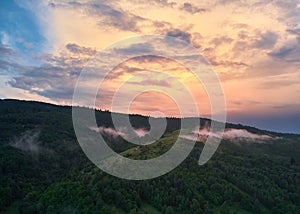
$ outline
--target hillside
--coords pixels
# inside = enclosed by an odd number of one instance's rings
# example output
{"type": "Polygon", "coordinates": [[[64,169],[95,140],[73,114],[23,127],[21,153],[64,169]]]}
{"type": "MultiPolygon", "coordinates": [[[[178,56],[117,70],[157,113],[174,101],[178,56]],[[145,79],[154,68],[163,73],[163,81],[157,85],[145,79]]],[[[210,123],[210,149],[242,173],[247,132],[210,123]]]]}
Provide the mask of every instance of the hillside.
{"type": "MultiPolygon", "coordinates": [[[[203,145],[198,133],[189,133],[181,139],[187,141],[196,138],[197,142],[191,154],[179,167],[167,174],[151,180],[139,181],[133,181],[123,180],[109,175],[103,172],[91,163],[85,156],[77,142],[72,123],[71,107],[65,106],[58,106],[45,103],[13,100],[0,100],[0,213],[182,213],[300,213],[300,135],[295,135],[270,132],[242,125],[226,124],[226,129],[221,144],[211,160],[203,166],[198,166],[198,161],[203,145]]],[[[111,113],[106,111],[96,111],[97,126],[92,130],[101,132],[111,148],[123,155],[135,159],[148,159],[162,154],[171,147],[178,136],[178,130],[180,126],[180,120],[175,118],[168,118],[166,131],[160,140],[151,145],[143,146],[136,146],[125,141],[114,129],[111,119],[111,113]]],[[[149,127],[148,117],[137,115],[131,115],[130,119],[133,126],[143,138],[149,127]]],[[[205,133],[205,127],[210,121],[202,118],[199,132],[205,133]]]]}

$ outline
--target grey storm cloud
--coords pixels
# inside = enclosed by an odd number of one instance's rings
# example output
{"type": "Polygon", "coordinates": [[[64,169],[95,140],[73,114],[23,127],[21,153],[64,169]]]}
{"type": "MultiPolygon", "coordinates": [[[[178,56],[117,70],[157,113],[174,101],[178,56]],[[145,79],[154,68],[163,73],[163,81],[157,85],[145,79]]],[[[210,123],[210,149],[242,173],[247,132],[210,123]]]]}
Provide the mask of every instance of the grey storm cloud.
{"type": "Polygon", "coordinates": [[[192,14],[198,13],[202,13],[207,11],[207,9],[197,7],[191,4],[192,3],[185,2],[180,9],[192,14]]]}

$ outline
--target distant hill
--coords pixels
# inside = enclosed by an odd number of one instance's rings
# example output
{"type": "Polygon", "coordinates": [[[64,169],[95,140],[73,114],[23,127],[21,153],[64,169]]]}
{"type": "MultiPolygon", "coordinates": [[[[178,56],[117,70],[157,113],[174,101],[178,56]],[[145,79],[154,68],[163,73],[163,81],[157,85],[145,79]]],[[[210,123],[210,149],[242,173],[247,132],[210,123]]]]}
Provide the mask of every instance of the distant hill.
{"type": "MultiPolygon", "coordinates": [[[[199,129],[182,136],[183,140],[197,140],[195,147],[190,155],[179,167],[165,175],[155,179],[143,181],[129,181],[116,178],[101,171],[88,160],[82,151],[76,139],[72,123],[71,106],[59,106],[40,102],[11,100],[0,100],[0,210],[4,213],[300,213],[300,135],[270,132],[243,125],[227,124],[222,141],[216,153],[210,161],[203,166],[198,166],[198,161],[210,121],[204,118],[200,120],[199,129]]],[[[91,130],[101,132],[110,147],[120,154],[133,159],[147,159],[157,156],[166,151],[171,147],[178,136],[178,130],[180,126],[180,118],[167,118],[167,128],[162,138],[153,144],[146,146],[139,146],[128,143],[114,128],[111,118],[111,113],[107,111],[96,111],[97,127],[91,130]]],[[[146,138],[149,127],[149,117],[138,115],[130,115],[130,120],[138,135],[146,138]]]]}

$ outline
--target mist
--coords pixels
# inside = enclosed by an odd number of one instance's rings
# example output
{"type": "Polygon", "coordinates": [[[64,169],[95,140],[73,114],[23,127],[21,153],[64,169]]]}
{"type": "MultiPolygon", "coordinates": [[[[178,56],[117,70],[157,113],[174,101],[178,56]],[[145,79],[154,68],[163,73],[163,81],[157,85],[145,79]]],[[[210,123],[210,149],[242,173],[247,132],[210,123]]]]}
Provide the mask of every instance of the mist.
{"type": "Polygon", "coordinates": [[[116,138],[120,136],[123,136],[123,138],[126,134],[124,132],[118,131],[112,128],[108,127],[101,126],[99,127],[90,127],[90,130],[103,134],[107,135],[115,139],[116,138]]]}
{"type": "Polygon", "coordinates": [[[115,139],[119,137],[125,137],[130,138],[139,137],[139,138],[143,137],[149,133],[149,131],[143,128],[134,129],[134,133],[132,134],[135,136],[131,136],[127,128],[128,127],[121,127],[117,130],[113,128],[101,126],[97,127],[90,127],[90,130],[103,134],[107,135],[115,139]]]}
{"type": "Polygon", "coordinates": [[[205,126],[204,128],[200,129],[199,127],[192,131],[190,134],[180,135],[180,138],[189,140],[194,141],[202,142],[206,142],[208,136],[230,140],[236,141],[239,140],[251,141],[262,142],[265,140],[269,140],[273,138],[272,136],[266,135],[261,135],[253,133],[250,132],[245,129],[239,129],[229,128],[224,130],[223,134],[220,132],[215,132],[210,130],[210,128],[205,126]]]}
{"type": "Polygon", "coordinates": [[[24,152],[35,154],[37,154],[40,152],[40,148],[38,144],[39,143],[38,141],[40,134],[40,132],[38,131],[32,132],[34,131],[28,131],[24,133],[19,137],[13,140],[8,144],[11,145],[11,146],[24,152]]]}

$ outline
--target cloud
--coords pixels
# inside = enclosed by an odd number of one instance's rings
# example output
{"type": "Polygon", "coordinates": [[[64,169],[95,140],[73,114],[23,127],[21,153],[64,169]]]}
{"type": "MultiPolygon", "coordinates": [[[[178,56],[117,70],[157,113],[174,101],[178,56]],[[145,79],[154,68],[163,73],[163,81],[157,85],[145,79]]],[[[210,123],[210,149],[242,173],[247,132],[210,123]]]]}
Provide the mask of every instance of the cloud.
{"type": "Polygon", "coordinates": [[[237,3],[241,5],[243,3],[239,0],[217,0],[216,3],[216,5],[220,5],[233,4],[237,3]]]}
{"type": "Polygon", "coordinates": [[[171,87],[170,83],[168,81],[164,80],[163,80],[147,79],[140,82],[141,85],[153,85],[158,86],[171,87]]]}
{"type": "Polygon", "coordinates": [[[71,52],[75,54],[81,54],[85,55],[92,56],[96,54],[96,50],[95,50],[91,48],[83,47],[73,43],[68,43],[66,46],[67,49],[71,52]]]}
{"type": "Polygon", "coordinates": [[[15,77],[8,81],[8,83],[10,86],[28,91],[57,101],[62,100],[72,100],[73,90],[74,86],[77,79],[77,75],[72,75],[72,73],[80,73],[81,68],[65,68],[46,65],[42,65],[44,66],[31,68],[26,72],[20,73],[15,77]]]}
{"type": "Polygon", "coordinates": [[[153,4],[157,6],[171,7],[172,8],[176,5],[178,4],[175,2],[171,2],[173,1],[169,2],[168,0],[139,0],[136,2],[140,3],[142,2],[148,5],[149,4],[153,4]]]}
{"type": "Polygon", "coordinates": [[[22,45],[27,49],[30,49],[34,48],[35,45],[31,42],[28,42],[24,40],[25,39],[18,37],[20,38],[16,38],[16,42],[22,45]]]}
{"type": "Polygon", "coordinates": [[[269,31],[259,36],[260,38],[254,42],[253,46],[256,48],[265,49],[269,49],[273,48],[277,41],[279,36],[276,34],[272,32],[269,31]]]}
{"type": "Polygon", "coordinates": [[[233,68],[234,67],[249,67],[249,65],[243,62],[226,61],[220,61],[210,60],[210,63],[214,66],[224,66],[233,68]]]}
{"type": "Polygon", "coordinates": [[[191,34],[187,32],[183,31],[179,29],[175,29],[168,31],[166,34],[166,35],[171,37],[175,37],[182,40],[186,41],[187,43],[191,43],[191,34]]]}
{"type": "Polygon", "coordinates": [[[299,17],[298,8],[298,1],[290,0],[287,1],[283,0],[278,0],[273,3],[283,12],[284,17],[280,17],[280,19],[289,19],[285,21],[289,21],[293,20],[293,18],[299,17]]]}
{"type": "Polygon", "coordinates": [[[234,45],[232,51],[233,49],[234,54],[239,54],[241,52],[246,52],[246,50],[249,50],[249,46],[250,46],[248,42],[246,41],[237,41],[234,45]]]}
{"type": "MultiPolygon", "coordinates": [[[[83,13],[90,17],[93,17],[97,20],[99,28],[103,28],[104,26],[107,28],[114,28],[121,31],[128,31],[138,33],[142,33],[145,29],[152,28],[158,32],[171,26],[171,24],[165,21],[160,21],[148,19],[130,12],[130,10],[125,10],[120,7],[116,6],[115,2],[103,1],[91,1],[83,2],[74,1],[70,2],[59,2],[53,3],[52,1],[51,7],[56,8],[56,7],[74,10],[78,10],[79,13],[83,13]]],[[[175,5],[166,1],[153,0],[154,3],[159,3],[166,6],[175,5]]]]}
{"type": "Polygon", "coordinates": [[[293,47],[288,47],[284,46],[286,47],[281,47],[279,50],[275,51],[269,53],[270,56],[278,58],[284,58],[286,57],[296,49],[293,47]]]}
{"type": "MultiPolygon", "coordinates": [[[[46,10],[32,10],[34,15],[41,27],[30,30],[30,35],[41,33],[49,43],[53,49],[48,48],[49,56],[40,60],[36,52],[28,52],[29,62],[23,63],[24,58],[10,53],[8,49],[13,47],[14,51],[19,49],[13,46],[25,41],[32,41],[19,35],[13,36],[5,29],[7,38],[1,37],[2,43],[10,46],[0,47],[0,55],[4,57],[0,61],[1,75],[3,82],[10,78],[10,82],[0,89],[2,93],[7,96],[9,90],[21,91],[34,99],[40,94],[56,100],[68,100],[72,95],[72,89],[81,70],[88,57],[93,55],[95,49],[100,49],[121,39],[138,34],[160,34],[174,36],[192,44],[210,60],[216,71],[222,77],[228,104],[232,100],[239,100],[244,101],[253,99],[270,103],[276,100],[278,105],[286,103],[288,97],[293,96],[290,102],[294,102],[300,98],[293,91],[298,91],[296,85],[297,78],[289,74],[299,72],[299,50],[300,40],[298,2],[294,0],[240,1],[223,0],[211,1],[183,1],[175,3],[170,0],[142,0],[122,1],[110,0],[93,1],[87,0],[81,1],[51,0],[44,3],[46,10]],[[288,74],[291,81],[281,80],[268,82],[272,76],[279,76],[284,73],[288,74]],[[59,55],[60,48],[64,48],[64,53],[59,55]],[[14,62],[4,58],[14,57],[14,62]],[[267,85],[271,89],[266,91],[267,85]],[[8,39],[9,43],[2,42],[8,39]],[[272,95],[268,94],[272,90],[272,95]]],[[[110,82],[103,92],[106,100],[112,86],[124,79],[141,71],[141,63],[155,64],[155,69],[170,67],[167,71],[176,73],[176,67],[171,66],[163,61],[151,57],[137,60],[138,62],[110,74],[110,82]]],[[[137,44],[130,47],[120,49],[115,51],[135,54],[149,52],[160,44],[151,43],[152,47],[148,44],[137,44]]],[[[236,109],[246,112],[253,112],[253,105],[232,106],[236,109]]],[[[146,78],[141,84],[156,84],[165,85],[173,82],[155,82],[146,78]]],[[[173,54],[182,53],[182,48],[175,46],[173,54]]],[[[99,74],[93,74],[92,83],[86,85],[87,91],[99,74]]],[[[103,58],[104,63],[114,61],[113,57],[103,58]]],[[[189,55],[184,57],[196,62],[197,59],[189,55]]],[[[29,3],[25,3],[32,8],[42,8],[29,3]]],[[[269,112],[268,107],[260,111],[269,112]]],[[[186,74],[183,70],[181,74],[185,78],[186,74]]]]}
{"type": "Polygon", "coordinates": [[[237,54],[237,56],[241,54],[241,53],[245,53],[255,51],[254,49],[261,49],[263,50],[268,49],[272,49],[276,44],[279,38],[279,35],[273,32],[269,31],[268,31],[264,33],[259,32],[251,35],[251,33],[247,31],[243,30],[244,31],[239,32],[239,36],[240,40],[237,40],[233,47],[233,51],[237,54]]]}
{"type": "Polygon", "coordinates": [[[288,109],[293,108],[298,106],[288,104],[284,104],[282,105],[278,105],[272,106],[272,108],[279,109],[288,109]]]}
{"type": "Polygon", "coordinates": [[[263,104],[264,103],[256,101],[250,100],[252,101],[248,100],[241,101],[239,100],[235,100],[230,102],[235,105],[253,105],[251,106],[263,104]]]}
{"type": "Polygon", "coordinates": [[[8,75],[8,74],[12,75],[18,73],[16,72],[20,69],[20,65],[17,64],[17,63],[6,61],[8,60],[1,60],[0,58],[0,74],[4,75],[8,75]]]}
{"type": "Polygon", "coordinates": [[[284,60],[288,62],[300,62],[300,45],[299,43],[297,44],[284,46],[279,49],[268,53],[268,55],[274,58],[284,60]]]}
{"type": "Polygon", "coordinates": [[[132,84],[147,86],[158,86],[167,87],[171,87],[171,85],[167,80],[159,79],[154,79],[150,77],[149,79],[145,79],[141,81],[137,82],[132,82],[134,81],[128,82],[126,83],[131,84],[132,84]]]}
{"type": "Polygon", "coordinates": [[[260,83],[259,87],[263,89],[269,89],[275,86],[278,88],[287,87],[289,87],[293,85],[297,85],[299,84],[299,80],[300,76],[282,76],[282,75],[275,79],[268,79],[264,82],[260,83]]]}
{"type": "MultiPolygon", "coordinates": [[[[141,54],[147,52],[151,53],[155,48],[149,43],[137,43],[128,47],[118,48],[109,53],[105,52],[105,57],[100,59],[95,64],[89,65],[90,55],[95,52],[92,48],[85,47],[72,43],[68,43],[60,53],[56,55],[48,55],[41,57],[42,65],[32,66],[13,65],[5,61],[0,64],[5,70],[6,74],[9,73],[8,67],[13,66],[12,68],[15,72],[11,76],[7,83],[11,87],[23,90],[32,94],[36,94],[50,99],[54,101],[61,102],[70,103],[73,97],[74,88],[78,77],[83,69],[90,69],[88,81],[82,89],[89,99],[91,95],[90,92],[91,84],[97,84],[97,80],[104,77],[107,65],[116,62],[113,60],[118,60],[118,55],[127,54],[141,54]]],[[[99,100],[106,101],[110,101],[116,87],[130,75],[131,76],[141,71],[154,70],[162,70],[168,72],[179,72],[178,63],[169,59],[162,57],[150,55],[138,57],[133,58],[130,62],[122,64],[114,69],[106,76],[106,80],[103,84],[107,84],[97,97],[99,100]]],[[[133,83],[141,87],[147,85],[168,87],[175,86],[166,78],[155,77],[157,78],[145,77],[133,83]]],[[[191,60],[197,60],[198,58],[194,59],[194,56],[182,56],[183,51],[179,57],[185,57],[191,60]]],[[[184,67],[179,69],[181,73],[188,71],[184,67]]],[[[109,108],[109,102],[107,102],[104,108],[109,108]]]]}
{"type": "Polygon", "coordinates": [[[114,49],[115,52],[119,54],[123,54],[127,55],[128,54],[133,55],[150,53],[154,51],[154,47],[149,43],[138,43],[136,44],[132,44],[131,46],[124,48],[118,48],[114,49]]]}
{"type": "Polygon", "coordinates": [[[197,7],[191,4],[192,3],[185,2],[180,9],[192,14],[198,13],[202,13],[207,11],[207,9],[197,7]]]}
{"type": "MultiPolygon", "coordinates": [[[[261,54],[265,55],[266,54],[261,51],[268,50],[272,50],[276,45],[280,37],[279,34],[269,31],[264,32],[266,33],[258,32],[257,31],[257,30],[252,31],[250,30],[243,30],[237,32],[238,39],[232,40],[229,39],[231,38],[218,38],[214,39],[211,43],[215,44],[217,48],[217,44],[222,45],[221,47],[232,47],[232,56],[236,59],[239,58],[244,58],[244,60],[250,61],[257,60],[258,58],[258,54],[261,54]],[[253,60],[249,59],[249,57],[253,57],[253,60]],[[232,45],[230,44],[234,41],[235,41],[232,45]]],[[[246,63],[249,64],[249,62],[246,63]]],[[[262,57],[261,55],[259,56],[262,57]]]]}
{"type": "Polygon", "coordinates": [[[249,28],[249,25],[244,23],[235,23],[231,25],[233,26],[232,27],[235,29],[240,29],[238,30],[242,29],[246,29],[249,28]]]}
{"type": "Polygon", "coordinates": [[[123,11],[122,9],[118,9],[114,8],[106,2],[94,2],[90,1],[86,2],[73,1],[69,2],[60,2],[52,2],[51,5],[52,8],[62,8],[66,9],[77,10],[82,13],[99,18],[98,19],[99,27],[104,25],[116,28],[116,29],[123,30],[127,31],[140,32],[140,31],[137,25],[139,21],[144,21],[144,18],[135,15],[128,12],[123,11]]]}
{"type": "Polygon", "coordinates": [[[287,29],[286,31],[291,34],[300,36],[300,28],[296,28],[298,29],[287,29]]]}
{"type": "Polygon", "coordinates": [[[168,63],[170,60],[168,58],[160,57],[162,56],[150,55],[145,55],[147,56],[142,56],[136,57],[135,56],[134,61],[139,64],[154,63],[158,63],[162,65],[164,64],[162,63],[168,63]]]}
{"type": "Polygon", "coordinates": [[[8,81],[8,84],[13,87],[27,91],[33,94],[37,94],[55,101],[65,100],[66,101],[71,99],[72,98],[73,90],[66,86],[64,88],[62,85],[63,81],[60,81],[62,82],[50,80],[52,81],[47,81],[46,78],[37,78],[34,80],[25,77],[19,78],[21,77],[17,77],[12,80],[8,81]]]}
{"type": "Polygon", "coordinates": [[[135,15],[128,12],[123,11],[120,9],[115,9],[108,5],[99,3],[91,3],[93,4],[89,4],[87,9],[89,14],[93,14],[103,18],[99,23],[100,25],[105,24],[109,26],[112,26],[118,29],[127,31],[140,32],[140,30],[138,26],[138,22],[146,20],[140,16],[135,15]]]}
{"type": "Polygon", "coordinates": [[[14,52],[11,48],[6,45],[0,44],[0,57],[4,57],[11,56],[15,53],[14,52]]]}
{"type": "Polygon", "coordinates": [[[20,65],[16,63],[11,63],[6,61],[0,62],[0,66],[5,70],[1,71],[12,76],[7,82],[9,86],[27,91],[33,94],[37,94],[55,101],[65,101],[72,100],[73,90],[78,77],[82,69],[89,59],[89,54],[93,54],[90,48],[81,47],[77,45],[68,45],[65,50],[71,50],[75,55],[70,56],[67,52],[63,52],[56,56],[47,55],[41,59],[44,63],[37,66],[32,66],[20,65]],[[81,55],[84,51],[85,54],[81,55]]]}
{"type": "Polygon", "coordinates": [[[212,43],[216,46],[218,46],[224,44],[229,44],[234,41],[233,40],[233,39],[227,36],[223,36],[215,38],[210,42],[212,43]]]}

